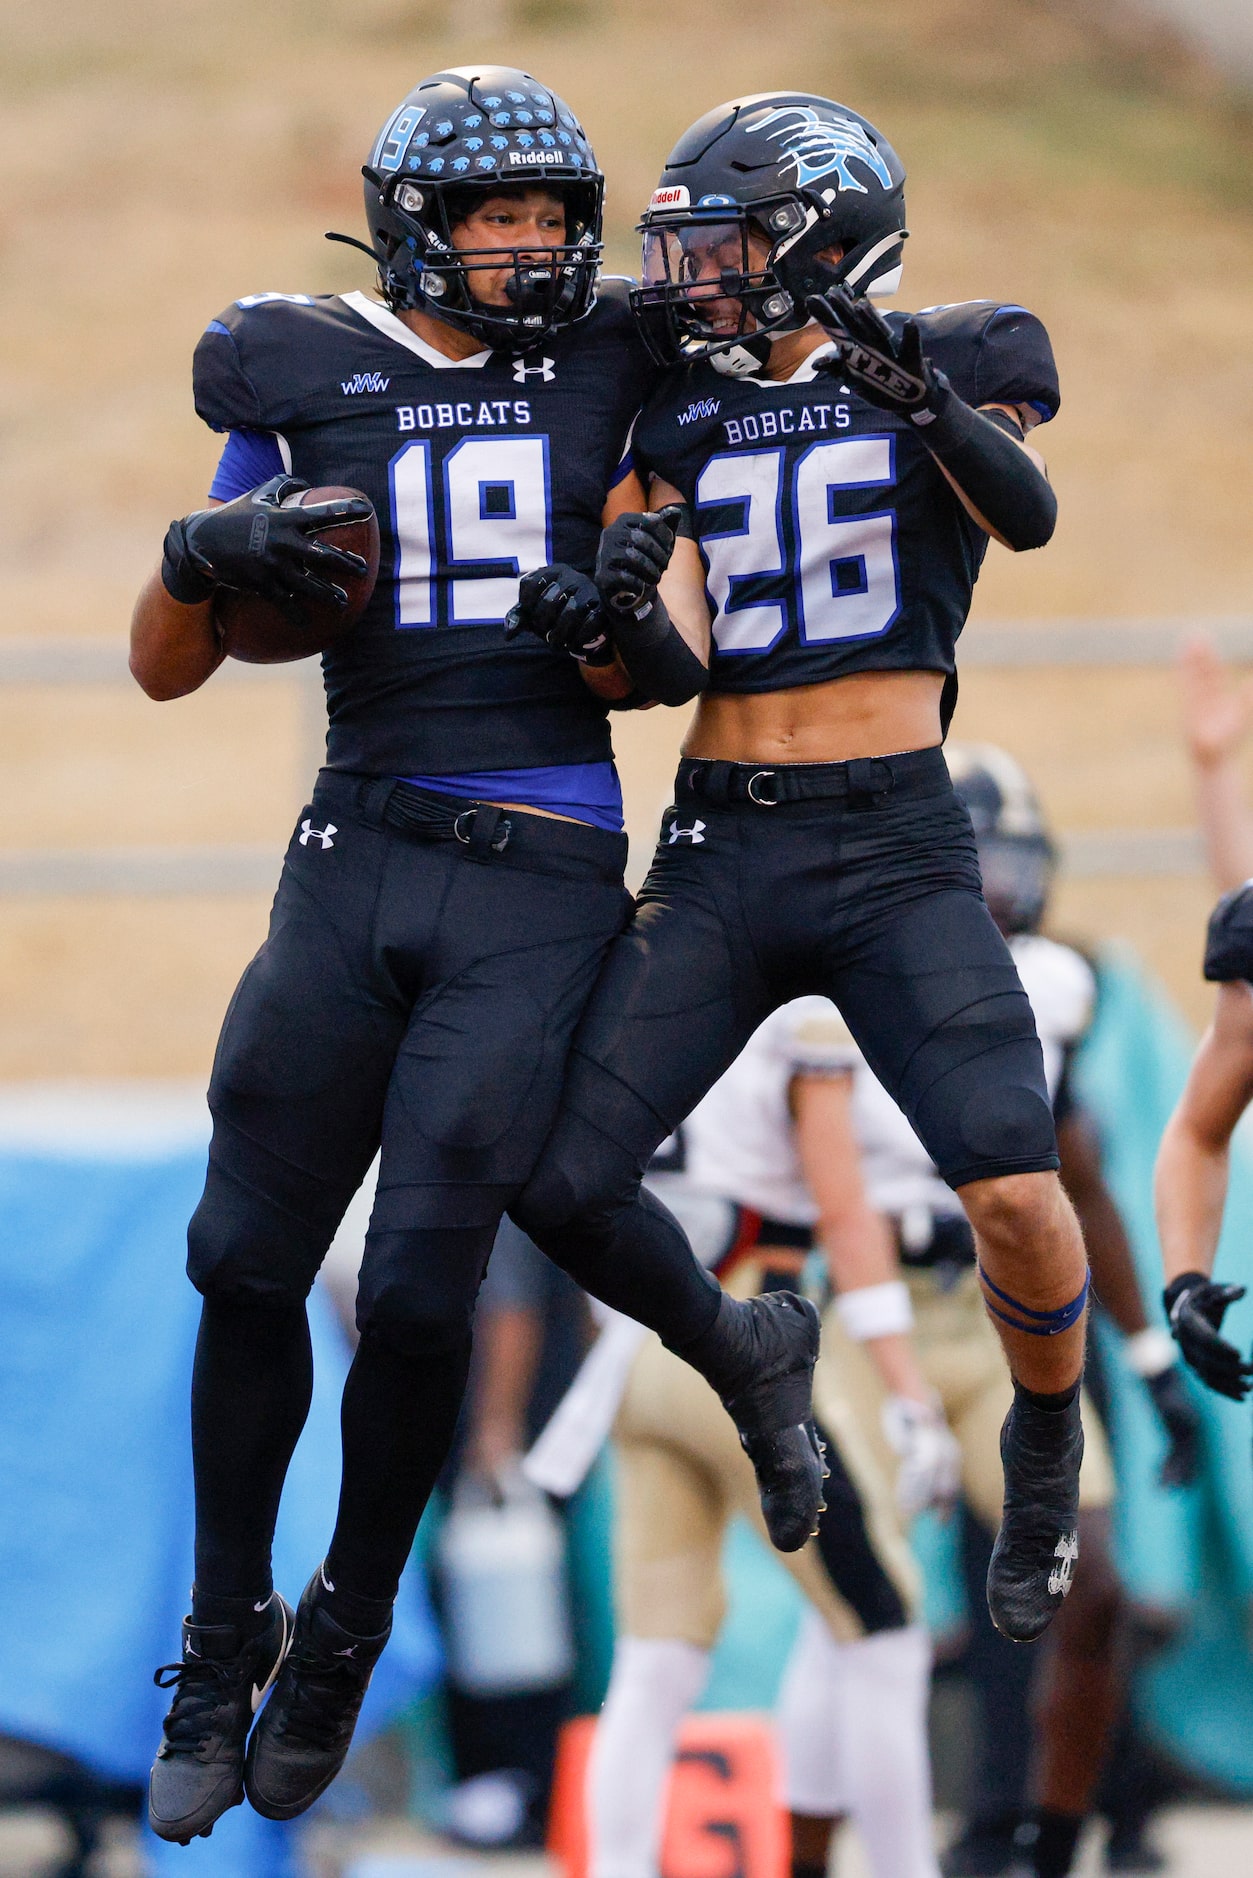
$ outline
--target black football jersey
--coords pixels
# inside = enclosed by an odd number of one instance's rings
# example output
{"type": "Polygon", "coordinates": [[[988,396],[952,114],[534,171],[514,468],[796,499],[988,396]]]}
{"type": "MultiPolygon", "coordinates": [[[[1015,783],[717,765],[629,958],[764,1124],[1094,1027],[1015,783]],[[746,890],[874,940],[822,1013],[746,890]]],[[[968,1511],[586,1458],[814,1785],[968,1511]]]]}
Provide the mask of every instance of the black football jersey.
{"type": "Polygon", "coordinates": [[[1253,983],[1253,882],[1247,882],[1222,898],[1214,909],[1208,925],[1204,961],[1204,975],[1207,980],[1219,982],[1246,981],[1253,983]]]}
{"type": "Polygon", "coordinates": [[[375,505],[381,533],[380,577],[362,620],[323,659],[329,713],[328,762],[332,768],[375,774],[444,773],[603,761],[611,754],[605,707],[588,690],[574,661],[527,634],[506,642],[502,620],[517,598],[519,574],[558,560],[591,572],[604,508],[635,412],[657,376],[641,347],[621,288],[610,282],[587,317],[525,356],[486,350],[461,363],[445,359],[380,303],[360,293],[332,296],[260,294],[239,301],[211,323],[195,351],[195,408],[211,428],[274,431],[292,473],[314,486],[343,485],[362,490],[375,505]]]}
{"type": "MultiPolygon", "coordinates": [[[[810,361],[788,383],[724,377],[707,360],[666,376],[639,417],[632,442],[635,462],[676,487],[692,509],[713,617],[712,692],[755,692],[807,685],[869,669],[930,669],[952,674],[955,642],[965,621],[988,536],[968,517],[913,424],[870,405],[810,361]]],[[[1050,418],[1060,402],[1051,347],[1043,325],[1024,308],[975,301],[917,313],[925,351],[967,403],[1031,404],[1050,418]]],[[[898,331],[908,314],[885,316],[898,331]]]]}

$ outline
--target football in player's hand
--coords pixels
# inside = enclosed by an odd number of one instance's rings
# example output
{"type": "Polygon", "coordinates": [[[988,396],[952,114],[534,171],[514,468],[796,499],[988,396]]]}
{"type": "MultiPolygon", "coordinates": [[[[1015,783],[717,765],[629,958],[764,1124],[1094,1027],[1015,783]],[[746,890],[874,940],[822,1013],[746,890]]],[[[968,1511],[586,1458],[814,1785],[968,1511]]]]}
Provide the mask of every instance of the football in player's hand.
{"type": "MultiPolygon", "coordinates": [[[[369,600],[377,578],[380,555],[380,539],[377,517],[371,512],[367,519],[334,523],[316,532],[318,541],[359,556],[367,564],[363,573],[336,570],[330,577],[348,594],[343,607],[330,598],[299,596],[282,603],[260,595],[222,587],[215,596],[214,621],[228,655],[245,662],[263,664],[287,662],[319,654],[357,623],[369,600]]],[[[362,496],[359,491],[338,485],[299,490],[286,498],[283,507],[304,507],[362,496]]]]}

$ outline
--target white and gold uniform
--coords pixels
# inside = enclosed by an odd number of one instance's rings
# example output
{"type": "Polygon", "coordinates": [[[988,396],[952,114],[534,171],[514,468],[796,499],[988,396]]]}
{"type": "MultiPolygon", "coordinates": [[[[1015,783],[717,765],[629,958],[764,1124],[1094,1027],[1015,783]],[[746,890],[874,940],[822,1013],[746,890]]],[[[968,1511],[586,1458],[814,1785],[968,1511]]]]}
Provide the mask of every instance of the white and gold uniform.
{"type": "MultiPolygon", "coordinates": [[[[726,1525],[739,1512],[764,1534],[752,1471],[715,1394],[695,1371],[650,1336],[635,1359],[614,1427],[621,1497],[616,1559],[619,1608],[626,1631],[635,1636],[681,1637],[705,1649],[713,1646],[725,1609],[719,1560],[726,1525]]],[[[791,1124],[789,1090],[797,1075],[848,1074],[848,1036],[829,1001],[813,996],[795,1001],[772,1014],[682,1127],[680,1170],[651,1174],[649,1184],[710,1245],[711,1207],[720,1207],[722,1242],[710,1260],[727,1290],[743,1298],[776,1284],[794,1286],[817,1213],[803,1178],[791,1124]]],[[[814,1386],[815,1412],[829,1449],[828,1507],[817,1540],[782,1560],[840,1641],[908,1623],[917,1604],[917,1576],[893,1497],[895,1459],[883,1436],[878,1404],[870,1405],[871,1366],[828,1311],[814,1386]]]]}
{"type": "MultiPolygon", "coordinates": [[[[897,1460],[885,1438],[869,1360],[829,1312],[814,1384],[815,1415],[825,1439],[830,1474],[817,1538],[782,1560],[809,1601],[799,1653],[822,1668],[817,1682],[786,1680],[780,1717],[787,1802],[795,1812],[853,1815],[876,1878],[939,1878],[932,1845],[926,1715],[931,1650],[915,1612],[919,1584],[893,1491],[897,1460]]],[[[634,1357],[613,1429],[619,1466],[615,1556],[619,1634],[611,1683],[588,1775],[592,1878],[655,1878],[661,1799],[678,1721],[700,1692],[725,1607],[720,1555],[730,1517],[739,1512],[765,1538],[753,1473],[717,1397],[699,1375],[649,1335],[634,1357]]],[[[674,1171],[654,1171],[649,1183],[685,1224],[695,1245],[735,1296],[795,1283],[818,1212],[801,1176],[789,1098],[796,1077],[849,1074],[848,1035],[827,999],[799,999],[771,1015],[668,1146],[674,1171]]]]}

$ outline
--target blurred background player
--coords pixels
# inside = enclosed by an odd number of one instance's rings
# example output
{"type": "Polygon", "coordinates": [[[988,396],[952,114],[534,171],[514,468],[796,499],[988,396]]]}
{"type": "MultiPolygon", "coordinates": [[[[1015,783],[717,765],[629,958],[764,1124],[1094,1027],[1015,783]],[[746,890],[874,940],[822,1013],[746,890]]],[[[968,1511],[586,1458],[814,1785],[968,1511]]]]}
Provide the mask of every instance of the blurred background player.
{"type": "MultiPolygon", "coordinates": [[[[630,422],[652,376],[621,295],[597,293],[604,178],[570,107],[525,72],[485,65],[425,79],[387,118],[364,169],[367,225],[382,297],[261,293],[236,302],[204,332],[193,366],[197,410],[228,435],[209,506],[174,523],[132,620],[131,669],[148,696],[171,700],[203,686],[225,657],[213,610],[220,587],[259,593],[290,608],[309,596],[339,603],[362,563],[319,541],[318,529],[346,515],[379,517],[384,572],[361,619],[323,658],[329,716],[327,763],[289,845],[269,933],[228,1008],[209,1090],[214,1126],[205,1191],[189,1227],[189,1273],[204,1299],[192,1388],[197,1577],[149,1799],[154,1832],[186,1843],[244,1796],[269,1819],[293,1819],[319,1796],[342,1765],[420,1517],[450,1444],[469,1366],[474,1302],[502,1213],[527,1178],[549,1127],[571,1032],[604,953],[630,911],[621,880],[626,847],[605,711],[631,684],[604,646],[580,662],[503,631],[521,570],[560,552],[577,588],[617,510],[639,507],[642,491],[615,478],[630,422]],[[343,1397],[343,1475],[335,1532],[294,1616],[272,1585],[271,1542],[285,1474],[309,1407],[312,1373],[305,1298],[337,1225],[381,1144],[380,1172],[356,1302],[360,1341],[343,1397]],[[346,483],[364,494],[310,510],[281,506],[300,487],[346,483]]],[[[811,1452],[803,1424],[817,1329],[812,1309],[732,1303],[678,1241],[596,1266],[595,1247],[578,1263],[581,1282],[627,1312],[637,1310],[716,1381],[756,1451],[765,1486],[794,1483],[788,1445],[811,1452]]],[[[821,1477],[802,1464],[796,1520],[811,1528],[821,1477]]],[[[534,597],[540,612],[566,603],[559,581],[534,597]]]]}
{"type": "MultiPolygon", "coordinates": [[[[795,1284],[811,1245],[821,1243],[841,1294],[826,1319],[815,1381],[815,1409],[830,1468],[817,1538],[785,1562],[809,1602],[795,1653],[808,1667],[785,1680],[779,1711],[796,1875],[824,1870],[833,1812],[854,1818],[876,1878],[936,1878],[926,1726],[931,1647],[916,1613],[917,1583],[901,1522],[923,1505],[950,1500],[957,1488],[957,1450],[910,1348],[908,1299],[883,1222],[867,1204],[849,1131],[839,1125],[850,1099],[847,1032],[830,1003],[811,996],[776,1010],[659,1155],[648,1178],[733,1295],[795,1284]],[[869,1359],[881,1381],[880,1402],[860,1416],[850,1408],[846,1377],[869,1359]]],[[[761,1530],[751,1471],[706,1384],[650,1336],[634,1357],[614,1427],[618,1493],[615,1544],[618,1633],[612,1676],[589,1767],[588,1807],[591,1878],[653,1878],[658,1868],[666,1783],[680,1719],[701,1694],[726,1605],[720,1557],[730,1520],[739,1513],[761,1530]]]]}
{"type": "Polygon", "coordinates": [[[1213,1265],[1224,1212],[1232,1134],[1253,1096],[1253,817],[1237,759],[1253,722],[1253,681],[1235,682],[1208,641],[1199,637],[1186,648],[1183,660],[1185,730],[1196,779],[1200,826],[1211,871],[1224,893],[1208,924],[1203,975],[1219,986],[1213,1018],[1201,1041],[1182,1096],[1165,1130],[1155,1172],[1155,1207],[1167,1285],[1163,1296],[1173,1333],[1188,1363],[1209,1387],[1234,1400],[1244,1400],[1253,1385],[1253,1364],[1220,1332],[1227,1309],[1245,1295],[1245,1287],[1214,1282],[1213,1265]]]}
{"type": "MultiPolygon", "coordinates": [[[[1101,1423],[1089,1403],[1080,1502],[1082,1565],[1059,1561],[1075,1581],[1038,1665],[976,1623],[970,1665],[981,1707],[980,1756],[973,1783],[973,1819],[944,1860],[947,1873],[972,1875],[1004,1872],[1021,1859],[1037,1878],[1058,1878],[1070,1869],[1080,1828],[1088,1812],[1123,1689],[1117,1638],[1122,1604],[1110,1553],[1109,1509],[1114,1477],[1101,1423]],[[1023,1821],[1031,1696],[1036,1722],[1030,1772],[1031,1818],[1023,1821]]],[[[1168,1338],[1148,1328],[1123,1225],[1102,1178],[1099,1144],[1075,1097],[1069,1063],[1091,1020],[1095,977],[1081,954],[1039,933],[1055,858],[1036,798],[1019,764],[995,747],[951,745],[946,752],[956,791],[972,818],[988,909],[1005,935],[1035,1015],[1057,1122],[1062,1178],[1082,1225],[1096,1294],[1126,1337],[1124,1357],[1147,1382],[1171,1443],[1166,1476],[1175,1483],[1190,1478],[1197,1463],[1198,1421],[1181,1383],[1168,1338]]],[[[848,1123],[861,1150],[868,1197],[890,1222],[914,1306],[918,1358],[961,1446],[968,1558],[978,1579],[996,1523],[999,1488],[997,1440],[1009,1386],[980,1301],[971,1228],[897,1106],[863,1061],[857,1068],[848,1123]]]]}
{"type": "Polygon", "coordinates": [[[1055,1133],[1039,1042],[1012,960],[980,896],[974,847],[940,750],[956,696],[954,649],[989,539],[1023,551],[1047,543],[1057,503],[1025,432],[1056,413],[1060,393],[1044,326],[1023,308],[989,300],[880,320],[865,295],[896,291],[904,236],[904,169],[882,132],[843,104],[783,91],[733,101],[707,113],[677,141],[644,218],[644,284],[633,300],[652,349],[670,368],[633,431],[633,457],[650,476],[653,516],[637,518],[633,559],[597,575],[609,610],[634,608],[659,640],[683,639],[710,666],[634,925],[613,947],[574,1044],[559,1120],[514,1215],[540,1245],[663,1246],[674,1228],[637,1194],[648,1159],[775,1007],[804,992],[830,996],[965,1208],[980,1238],[980,1278],[1015,1380],[1004,1429],[1005,1498],[987,1583],[995,1623],[1020,1641],[1041,1635],[1070,1587],[1082,1436],[1079,1400],[1088,1278],[1079,1228],[1058,1179],[1055,1133]],[[677,541],[667,520],[676,504],[688,515],[677,541]]]}

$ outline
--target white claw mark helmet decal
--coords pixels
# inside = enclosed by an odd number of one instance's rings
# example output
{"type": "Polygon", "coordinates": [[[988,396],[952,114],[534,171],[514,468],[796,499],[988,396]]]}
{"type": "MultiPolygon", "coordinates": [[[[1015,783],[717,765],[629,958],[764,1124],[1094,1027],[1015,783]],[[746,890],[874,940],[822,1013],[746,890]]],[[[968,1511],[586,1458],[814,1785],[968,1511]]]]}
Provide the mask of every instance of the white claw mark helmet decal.
{"type": "Polygon", "coordinates": [[[748,129],[748,134],[767,134],[772,141],[777,141],[795,165],[797,186],[806,187],[834,174],[837,189],[867,194],[867,185],[858,179],[849,166],[852,161],[861,162],[886,189],[891,189],[896,180],[862,125],[851,118],[822,116],[810,105],[791,105],[776,109],[748,129]]]}

